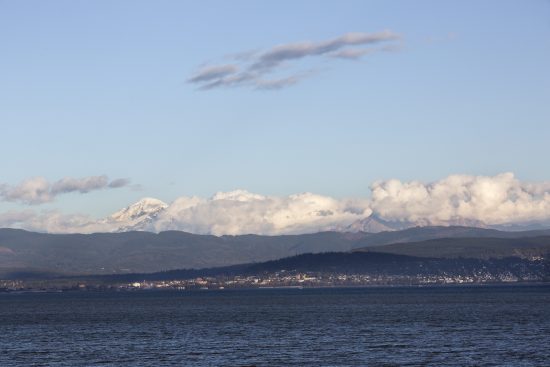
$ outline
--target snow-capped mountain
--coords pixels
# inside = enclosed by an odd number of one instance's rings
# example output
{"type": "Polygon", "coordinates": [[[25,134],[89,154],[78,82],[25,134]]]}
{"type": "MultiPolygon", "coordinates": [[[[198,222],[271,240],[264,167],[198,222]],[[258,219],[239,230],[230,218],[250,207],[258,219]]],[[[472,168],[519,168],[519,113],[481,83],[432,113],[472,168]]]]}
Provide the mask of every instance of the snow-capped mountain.
{"type": "MultiPolygon", "coordinates": [[[[183,215],[180,219],[177,215],[182,213],[175,212],[177,217],[173,217],[174,211],[170,209],[168,204],[155,198],[144,198],[98,222],[99,231],[117,232],[134,231],[150,231],[155,232],[168,229],[194,231],[189,229],[197,218],[193,216],[183,215]],[[166,227],[166,218],[171,219],[172,226],[166,227]],[[165,221],[159,224],[159,219],[165,221]],[[189,220],[191,224],[187,226],[189,220]]],[[[486,224],[480,221],[458,217],[436,222],[425,219],[410,221],[385,220],[374,213],[367,217],[359,219],[348,225],[338,225],[332,226],[328,225],[318,230],[356,233],[361,232],[374,233],[396,231],[414,227],[420,227],[441,226],[445,227],[454,226],[480,228],[489,228],[486,224]]],[[[259,200],[262,198],[243,191],[237,191],[223,194],[217,194],[212,200],[213,202],[226,201],[234,201],[245,202],[259,200]]],[[[245,221],[246,213],[239,213],[232,219],[245,221]]],[[[207,229],[198,233],[210,233],[207,229]]],[[[214,226],[218,222],[212,222],[209,226],[214,226]]],[[[535,226],[538,228],[543,226],[535,226]]]]}
{"type": "Polygon", "coordinates": [[[116,224],[120,224],[115,231],[120,232],[134,230],[150,230],[151,225],[160,213],[166,209],[169,205],[162,201],[154,198],[143,198],[137,202],[111,215],[108,219],[109,222],[116,224]]]}
{"type": "Polygon", "coordinates": [[[376,233],[388,231],[393,231],[407,228],[414,227],[414,224],[399,222],[389,222],[382,219],[374,215],[370,215],[370,216],[356,221],[351,224],[343,229],[343,231],[350,232],[361,232],[376,233]]]}
{"type": "Polygon", "coordinates": [[[480,221],[462,218],[459,217],[444,221],[433,222],[426,220],[420,220],[415,222],[403,221],[391,221],[385,220],[373,214],[368,217],[356,221],[341,230],[343,231],[376,233],[388,231],[396,231],[414,227],[445,226],[443,227],[455,226],[481,228],[487,228],[486,224],[480,221]]]}

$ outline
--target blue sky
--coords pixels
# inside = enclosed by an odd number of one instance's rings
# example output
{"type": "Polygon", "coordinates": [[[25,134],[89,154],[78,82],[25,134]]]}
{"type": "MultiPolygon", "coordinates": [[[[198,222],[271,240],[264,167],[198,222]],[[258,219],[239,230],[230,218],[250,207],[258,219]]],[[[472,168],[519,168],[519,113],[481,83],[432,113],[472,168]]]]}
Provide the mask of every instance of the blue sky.
{"type": "MultiPolygon", "coordinates": [[[[30,177],[42,176],[51,182],[66,177],[107,175],[110,179],[125,178],[140,186],[65,195],[40,207],[103,216],[147,195],[169,202],[182,195],[207,197],[217,192],[240,188],[267,195],[287,195],[306,191],[336,197],[369,197],[372,182],[387,179],[433,181],[452,174],[491,175],[511,171],[524,181],[549,181],[550,143],[550,1],[279,1],[270,3],[254,1],[131,1],[0,1],[0,111],[2,172],[0,183],[13,186],[30,177]],[[233,63],[231,56],[249,51],[264,52],[275,46],[307,41],[320,43],[353,32],[373,33],[388,30],[401,36],[395,51],[367,54],[357,61],[315,56],[293,61],[279,72],[305,75],[297,84],[276,90],[258,90],[244,86],[200,90],[188,81],[202,66],[233,63]]],[[[24,208],[23,202],[0,202],[0,211],[24,208]]]]}

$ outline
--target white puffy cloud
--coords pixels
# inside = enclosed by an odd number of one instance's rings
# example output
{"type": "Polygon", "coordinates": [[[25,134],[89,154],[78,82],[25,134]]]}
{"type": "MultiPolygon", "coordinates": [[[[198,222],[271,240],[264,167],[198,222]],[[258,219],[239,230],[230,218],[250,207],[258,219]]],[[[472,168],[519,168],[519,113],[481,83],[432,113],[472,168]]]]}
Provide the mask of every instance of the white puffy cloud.
{"type": "Polygon", "coordinates": [[[397,180],[391,180],[374,183],[371,187],[372,195],[370,207],[376,215],[386,220],[439,224],[461,219],[483,222],[490,225],[546,220],[550,219],[550,183],[524,183],[515,178],[512,173],[504,173],[492,177],[482,176],[454,175],[432,183],[424,183],[416,181],[404,182],[397,180]]]}
{"type": "Polygon", "coordinates": [[[129,185],[129,180],[125,179],[116,179],[110,182],[107,176],[103,175],[101,176],[93,176],[78,178],[66,177],[51,183],[43,177],[35,177],[27,179],[17,185],[13,186],[5,184],[0,184],[0,200],[7,201],[13,201],[31,205],[35,205],[53,201],[56,196],[72,192],[87,193],[91,191],[112,188],[117,188],[129,185]]]}
{"type": "Polygon", "coordinates": [[[75,214],[65,215],[57,211],[47,211],[39,213],[29,210],[20,212],[12,211],[0,215],[0,227],[13,227],[36,231],[56,233],[75,233],[108,232],[133,229],[157,231],[170,230],[181,230],[199,234],[230,235],[247,234],[251,233],[269,235],[305,233],[341,229],[349,224],[370,214],[366,200],[338,200],[330,197],[306,193],[281,197],[255,194],[242,190],[227,192],[220,192],[208,199],[195,197],[180,197],[167,207],[160,201],[147,198],[106,218],[94,219],[88,216],[75,214]],[[149,210],[146,204],[153,202],[149,210]]]}
{"type": "MultiPolygon", "coordinates": [[[[403,182],[395,179],[376,182],[371,185],[371,199],[338,199],[327,196],[305,193],[286,196],[269,196],[251,193],[244,190],[217,193],[209,198],[183,196],[168,204],[155,199],[147,198],[103,219],[95,219],[85,215],[65,215],[57,211],[37,212],[31,210],[0,213],[0,227],[12,227],[57,233],[78,232],[107,232],[132,229],[153,231],[178,230],[201,234],[228,235],[249,234],[273,235],[307,233],[330,230],[344,230],[351,224],[372,215],[387,221],[424,225],[474,224],[480,222],[489,225],[518,224],[535,222],[550,223],[550,182],[529,183],[520,181],[510,172],[494,176],[453,175],[435,182],[425,183],[417,181],[403,182]]],[[[72,191],[78,191],[79,184],[63,185],[72,191]]],[[[38,180],[32,188],[49,186],[38,180]]]]}
{"type": "Polygon", "coordinates": [[[159,215],[154,224],[154,229],[158,231],[173,229],[183,230],[195,233],[210,233],[216,235],[228,234],[233,235],[251,233],[273,235],[277,234],[304,233],[335,229],[371,214],[366,201],[338,200],[330,197],[306,193],[282,197],[253,194],[243,190],[237,190],[231,192],[215,194],[212,198],[208,199],[193,197],[182,197],[177,199],[163,212],[159,215]]]}

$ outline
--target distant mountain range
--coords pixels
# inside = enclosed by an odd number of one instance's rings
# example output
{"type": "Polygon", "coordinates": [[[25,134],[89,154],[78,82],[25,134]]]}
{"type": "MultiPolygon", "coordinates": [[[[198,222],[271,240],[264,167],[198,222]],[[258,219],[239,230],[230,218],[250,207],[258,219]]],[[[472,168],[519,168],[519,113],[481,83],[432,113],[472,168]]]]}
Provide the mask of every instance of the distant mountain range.
{"type": "Polygon", "coordinates": [[[412,256],[426,258],[464,258],[491,259],[509,257],[515,257],[533,260],[545,258],[550,254],[550,236],[542,236],[538,237],[510,238],[496,238],[492,237],[478,238],[441,238],[415,242],[399,243],[354,249],[353,252],[359,252],[380,253],[412,256]]]}
{"type": "MultiPolygon", "coordinates": [[[[409,228],[420,227],[426,227],[435,226],[431,223],[423,221],[412,222],[404,221],[387,221],[373,214],[368,217],[358,220],[346,227],[339,229],[346,232],[362,232],[375,233],[397,231],[409,228]]],[[[458,227],[490,228],[486,224],[480,221],[461,218],[457,218],[441,223],[437,226],[458,227]]],[[[541,229],[539,228],[528,228],[531,229],[541,229]]],[[[521,230],[519,227],[517,230],[521,230]]]]}
{"type": "MultiPolygon", "coordinates": [[[[171,211],[169,204],[154,198],[143,198],[135,203],[105,218],[93,221],[80,227],[81,231],[88,233],[92,231],[116,232],[139,231],[157,232],[160,228],[178,230],[181,225],[177,212],[171,211]]],[[[327,230],[339,232],[360,232],[375,233],[397,231],[409,228],[420,227],[443,226],[452,227],[456,226],[495,229],[510,231],[536,230],[550,227],[550,223],[535,222],[523,223],[513,223],[502,225],[488,225],[480,221],[459,217],[443,221],[431,222],[426,219],[413,221],[386,220],[375,214],[357,220],[350,224],[326,224],[321,226],[322,230],[327,230]]],[[[242,199],[243,192],[238,191],[227,193],[217,194],[216,199],[221,200],[242,200],[246,202],[251,194],[247,193],[242,199]]],[[[207,228],[200,228],[201,233],[209,233],[207,228]]],[[[194,232],[192,225],[190,230],[194,232]]]]}
{"type": "MultiPolygon", "coordinates": [[[[489,229],[466,227],[416,227],[390,232],[370,233],[360,232],[356,233],[326,232],[300,235],[266,236],[253,235],[227,236],[198,235],[177,231],[169,231],[157,233],[132,231],[119,233],[73,234],[45,234],[13,229],[0,229],[0,278],[16,273],[87,274],[145,273],[188,268],[206,268],[267,261],[308,253],[370,251],[425,257],[469,257],[478,258],[514,256],[526,258],[547,254],[550,247],[550,230],[507,232],[489,229]]],[[[121,211],[120,216],[128,215],[132,219],[132,213],[121,211]]]]}

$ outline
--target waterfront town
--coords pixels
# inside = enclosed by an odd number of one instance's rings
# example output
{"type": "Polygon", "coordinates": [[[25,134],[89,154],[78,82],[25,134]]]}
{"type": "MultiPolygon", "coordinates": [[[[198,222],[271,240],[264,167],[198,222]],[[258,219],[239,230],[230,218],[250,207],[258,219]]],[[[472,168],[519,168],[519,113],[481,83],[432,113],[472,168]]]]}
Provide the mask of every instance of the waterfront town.
{"type": "Polygon", "coordinates": [[[0,280],[0,292],[12,292],[39,291],[43,292],[78,291],[126,291],[149,290],[175,290],[179,291],[200,290],[256,289],[297,288],[350,287],[387,286],[419,286],[442,285],[477,284],[490,284],[528,282],[542,282],[546,280],[537,274],[524,274],[520,277],[509,272],[494,274],[487,272],[480,272],[476,274],[464,275],[449,274],[408,276],[396,275],[341,274],[287,271],[283,271],[260,275],[238,276],[197,277],[189,279],[155,280],[145,280],[126,282],[108,282],[95,280],[83,280],[55,279],[35,281],[31,280],[0,280]]]}

